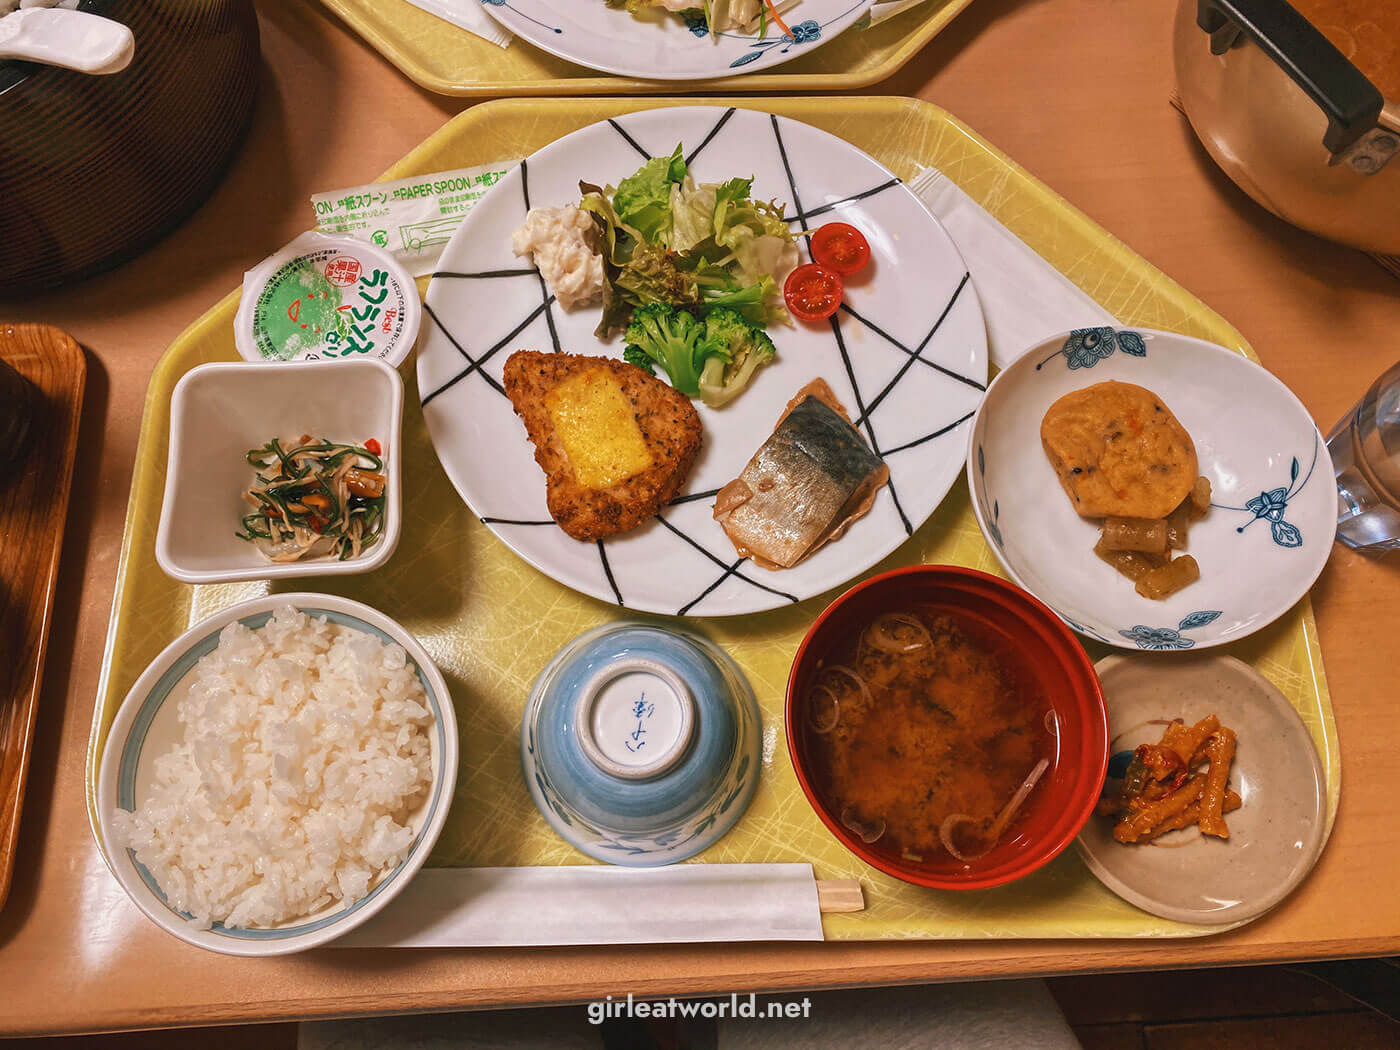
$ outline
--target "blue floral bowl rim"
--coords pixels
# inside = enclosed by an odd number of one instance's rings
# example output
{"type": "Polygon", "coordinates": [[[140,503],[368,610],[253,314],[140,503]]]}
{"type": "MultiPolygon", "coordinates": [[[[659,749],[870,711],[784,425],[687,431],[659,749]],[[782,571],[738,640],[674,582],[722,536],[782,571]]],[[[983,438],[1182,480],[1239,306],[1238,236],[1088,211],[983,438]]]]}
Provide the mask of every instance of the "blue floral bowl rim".
{"type": "MultiPolygon", "coordinates": [[[[1193,639],[1189,646],[1160,649],[1144,645],[1130,637],[1113,637],[1091,629],[1064,615],[1050,598],[1029,587],[995,541],[977,494],[978,439],[984,414],[997,386],[1012,371],[1022,367],[1027,359],[1055,345],[1060,346],[1062,354],[1073,336],[1100,330],[1187,342],[1230,359],[1238,358],[1254,366],[1264,381],[1270,383],[1310,422],[1317,446],[1317,469],[1325,479],[1334,476],[1325,438],[1309,410],[1287,385],[1259,361],[1240,351],[1210,340],[1172,331],[1116,322],[1064,330],[1041,338],[1012,357],[991,379],[969,427],[964,472],[974,515],[984,540],[1011,581],[1043,602],[1060,619],[1082,637],[1130,652],[1155,651],[1196,652],[1241,641],[1270,626],[1306,597],[1326,566],[1328,557],[1321,559],[1296,598],[1241,633],[1229,637],[1209,636],[1193,639]]],[[[1191,613],[1179,626],[1179,632],[1210,624],[1219,614],[1191,613]]],[[[1330,533],[1319,546],[1330,553],[1335,538],[1336,522],[1333,518],[1330,533]]]]}

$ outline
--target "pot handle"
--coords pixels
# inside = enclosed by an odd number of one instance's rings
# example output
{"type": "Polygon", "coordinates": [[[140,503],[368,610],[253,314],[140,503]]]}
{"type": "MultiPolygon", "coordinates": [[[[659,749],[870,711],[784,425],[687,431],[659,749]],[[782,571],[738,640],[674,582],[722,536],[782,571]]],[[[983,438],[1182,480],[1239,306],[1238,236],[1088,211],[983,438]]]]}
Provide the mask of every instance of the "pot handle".
{"type": "Polygon", "coordinates": [[[1197,25],[1211,36],[1211,52],[1223,55],[1244,33],[1318,104],[1329,121],[1323,144],[1336,158],[1375,126],[1385,101],[1379,90],[1317,29],[1284,0],[1197,0],[1197,25]]]}

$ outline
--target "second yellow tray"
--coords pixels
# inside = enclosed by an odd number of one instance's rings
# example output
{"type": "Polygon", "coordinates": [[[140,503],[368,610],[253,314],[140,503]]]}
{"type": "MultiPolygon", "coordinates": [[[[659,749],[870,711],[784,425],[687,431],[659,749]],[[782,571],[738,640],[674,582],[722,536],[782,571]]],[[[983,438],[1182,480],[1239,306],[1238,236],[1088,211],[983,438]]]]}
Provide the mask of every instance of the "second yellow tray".
{"type": "Polygon", "coordinates": [[[549,55],[518,39],[504,49],[433,16],[403,0],[322,0],[323,4],[413,81],[431,92],[459,96],[628,94],[682,92],[701,90],[757,92],[859,89],[894,75],[972,0],[930,0],[868,29],[853,27],[830,43],[765,73],[696,82],[646,81],[603,74],[549,55]]]}
{"type": "MultiPolygon", "coordinates": [[[[366,602],[401,622],[421,640],[448,679],[460,728],[460,769],[452,811],[429,863],[438,866],[558,865],[589,862],[552,832],[530,802],[518,754],[519,720],[531,682],[552,654],[580,632],[618,617],[617,607],[571,592],[513,555],[463,504],[439,465],[426,432],[410,365],[403,428],[403,533],[396,555],[374,574],[295,581],[297,590],[325,590],[366,602]]],[[[1071,850],[1019,883],[977,893],[945,893],[908,885],[878,873],[847,852],[818,821],[799,788],[782,740],[784,685],[797,643],[835,592],[761,615],[687,623],[725,647],[743,666],[759,699],[764,721],[764,770],[752,805],[734,830],[697,860],[713,862],[812,862],[819,878],[860,878],[868,905],[864,912],[823,917],[830,939],[1180,937],[1219,932],[1223,927],[1191,926],[1152,917],[1117,898],[1096,881],[1071,850]]],[[[927,103],[897,98],[714,100],[780,114],[821,127],[867,151],[906,180],[928,165],[941,169],[1017,235],[1126,324],[1178,331],[1251,354],[1240,335],[1226,322],[947,113],[927,103]]],[[[184,373],[200,362],[237,359],[233,340],[234,292],[178,338],[155,369],[145,407],[103,674],[92,727],[87,774],[90,811],[107,730],[122,698],[151,658],[190,624],[219,609],[269,590],[266,582],[194,588],[166,578],[155,562],[154,543],[164,484],[171,389],[184,373]]],[[[581,99],[490,103],[463,112],[384,175],[393,179],[527,155],[559,137],[608,116],[674,102],[581,99]]],[[[1305,599],[1273,626],[1224,650],[1252,664],[1279,687],[1303,716],[1326,770],[1329,830],[1341,783],[1336,734],[1310,603],[1305,599]]],[[[960,480],[929,521],[873,572],[920,562],[959,563],[998,573],[998,565],[975,524],[965,483],[960,480]]]]}

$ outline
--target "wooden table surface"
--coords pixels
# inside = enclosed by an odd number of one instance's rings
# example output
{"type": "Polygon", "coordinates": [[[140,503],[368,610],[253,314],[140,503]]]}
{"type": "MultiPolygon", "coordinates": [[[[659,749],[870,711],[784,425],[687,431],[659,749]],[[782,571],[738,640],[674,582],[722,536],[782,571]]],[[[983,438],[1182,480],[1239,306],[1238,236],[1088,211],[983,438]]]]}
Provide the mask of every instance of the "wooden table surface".
{"type": "MultiPolygon", "coordinates": [[[[1400,822],[1390,797],[1400,730],[1394,672],[1400,625],[1400,560],[1365,559],[1339,547],[1313,593],[1339,730],[1345,773],[1340,812],[1330,845],[1303,888],[1270,915],[1238,931],[1197,941],[900,943],[539,950],[365,951],[326,949],[283,960],[238,960],[201,952],[160,932],[129,903],[99,858],[90,834],[83,801],[83,762],[105,638],[144,393],[154,364],[178,333],[239,281],[242,272],[309,225],[309,193],[361,183],[379,173],[465,104],[423,93],[310,0],[261,2],[264,69],[252,134],[213,197],[175,233],[125,267],[78,287],[3,308],[0,321],[42,321],[66,327],[90,352],[88,397],[15,879],[0,920],[0,1033],[43,1033],[585,999],[610,993],[673,994],[903,982],[1400,953],[1394,874],[1400,867],[1400,822]]],[[[1326,429],[1400,352],[1400,283],[1367,257],[1296,232],[1257,208],[1216,170],[1171,106],[1170,0],[978,0],[900,74],[869,92],[920,96],[950,110],[1235,324],[1326,429]]]]}

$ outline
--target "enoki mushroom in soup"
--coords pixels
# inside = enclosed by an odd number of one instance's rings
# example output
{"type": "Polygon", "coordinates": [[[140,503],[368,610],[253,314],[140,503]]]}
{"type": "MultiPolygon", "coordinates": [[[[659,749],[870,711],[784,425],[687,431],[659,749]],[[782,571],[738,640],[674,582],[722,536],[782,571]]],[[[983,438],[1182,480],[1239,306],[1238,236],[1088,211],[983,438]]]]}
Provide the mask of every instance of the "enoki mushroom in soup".
{"type": "Polygon", "coordinates": [[[955,859],[966,864],[981,858],[1014,833],[1048,771],[1058,726],[1021,655],[989,629],[948,609],[904,608],[873,617],[850,633],[850,642],[818,670],[809,683],[804,727],[818,790],[845,827],[871,847],[908,860],[955,859]]]}

